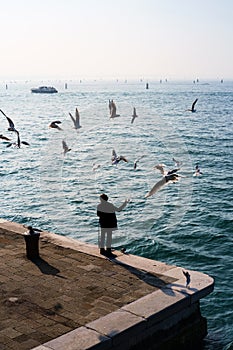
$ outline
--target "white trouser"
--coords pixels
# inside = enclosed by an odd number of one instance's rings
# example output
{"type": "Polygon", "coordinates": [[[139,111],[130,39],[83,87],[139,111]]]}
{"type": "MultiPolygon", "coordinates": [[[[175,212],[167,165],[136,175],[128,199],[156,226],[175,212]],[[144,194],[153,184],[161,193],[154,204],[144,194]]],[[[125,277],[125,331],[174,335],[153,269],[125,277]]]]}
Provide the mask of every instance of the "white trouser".
{"type": "Polygon", "coordinates": [[[112,242],[112,228],[101,228],[100,246],[100,248],[104,248],[105,246],[105,238],[106,240],[106,248],[111,248],[112,242]]]}

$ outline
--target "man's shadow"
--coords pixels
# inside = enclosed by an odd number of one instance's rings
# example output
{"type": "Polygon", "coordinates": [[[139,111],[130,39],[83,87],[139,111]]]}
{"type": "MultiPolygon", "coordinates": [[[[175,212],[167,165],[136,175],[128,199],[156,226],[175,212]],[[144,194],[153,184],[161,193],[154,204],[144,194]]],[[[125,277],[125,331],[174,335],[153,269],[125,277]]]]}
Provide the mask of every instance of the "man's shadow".
{"type": "Polygon", "coordinates": [[[124,262],[117,260],[117,258],[114,258],[110,261],[121,266],[128,271],[147,284],[162,290],[164,293],[173,296],[175,295],[174,291],[166,289],[166,285],[175,281],[175,279],[170,277],[170,281],[163,281],[162,276],[160,276],[142,269],[134,267],[124,262]]]}
{"type": "Polygon", "coordinates": [[[66,277],[59,275],[60,271],[60,270],[55,267],[51,265],[42,258],[41,257],[37,257],[37,258],[30,259],[39,269],[42,273],[47,275],[51,275],[65,279],[66,279],[66,277]]]}

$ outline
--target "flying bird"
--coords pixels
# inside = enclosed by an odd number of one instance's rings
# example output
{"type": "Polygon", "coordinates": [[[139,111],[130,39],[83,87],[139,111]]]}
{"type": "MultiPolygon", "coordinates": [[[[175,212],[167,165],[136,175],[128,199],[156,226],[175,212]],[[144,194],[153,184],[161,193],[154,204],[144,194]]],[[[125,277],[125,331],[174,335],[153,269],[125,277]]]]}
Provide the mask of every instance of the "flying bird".
{"type": "Polygon", "coordinates": [[[141,156],[134,161],[134,169],[135,171],[137,167],[137,163],[138,163],[140,159],[144,157],[144,155],[141,156]]]}
{"type": "Polygon", "coordinates": [[[111,100],[110,113],[110,118],[120,117],[120,115],[116,113],[116,105],[113,100],[111,100]]]}
{"type": "Polygon", "coordinates": [[[9,131],[17,132],[17,130],[15,128],[14,123],[11,118],[9,118],[0,108],[0,111],[6,118],[9,124],[8,132],[9,131]]]}
{"type": "Polygon", "coordinates": [[[80,117],[78,109],[76,107],[75,114],[75,118],[73,117],[71,113],[69,113],[70,116],[73,122],[75,130],[76,129],[77,129],[81,128],[80,121],[80,117]]]}
{"type": "Polygon", "coordinates": [[[183,163],[182,162],[182,161],[177,160],[174,158],[172,158],[173,162],[174,162],[176,167],[180,168],[183,163]]]}
{"type": "Polygon", "coordinates": [[[110,100],[109,98],[109,106],[108,104],[109,108],[109,110],[110,116],[112,111],[112,106],[113,100],[110,100]]]}
{"type": "Polygon", "coordinates": [[[93,172],[94,171],[101,167],[101,165],[97,163],[93,163],[92,168],[93,172]]]}
{"type": "Polygon", "coordinates": [[[124,162],[128,162],[128,161],[125,157],[120,155],[121,156],[117,156],[117,155],[114,149],[112,151],[112,156],[111,161],[112,159],[112,165],[117,165],[122,159],[124,162]]]}
{"type": "Polygon", "coordinates": [[[182,270],[183,273],[186,278],[186,288],[190,288],[189,287],[191,281],[191,277],[188,271],[186,271],[182,270]]]}
{"type": "Polygon", "coordinates": [[[4,135],[1,134],[0,137],[0,139],[8,141],[10,141],[10,139],[9,138],[4,136],[4,135]]]}
{"type": "Polygon", "coordinates": [[[164,176],[174,174],[180,170],[180,168],[178,168],[170,170],[165,170],[166,165],[164,164],[159,164],[157,165],[153,168],[159,170],[162,174],[164,176]]]}
{"type": "Polygon", "coordinates": [[[163,176],[163,178],[157,182],[145,196],[145,198],[147,198],[151,196],[157,192],[165,185],[169,183],[176,183],[179,179],[179,175],[177,174],[169,174],[171,175],[167,175],[163,176]]]}
{"type": "Polygon", "coordinates": [[[19,134],[19,133],[17,130],[15,131],[17,135],[17,142],[15,143],[10,143],[5,147],[9,147],[13,146],[17,148],[21,148],[21,144],[27,145],[27,146],[31,145],[29,143],[25,141],[21,141],[19,134]]]}
{"type": "Polygon", "coordinates": [[[192,104],[191,109],[187,109],[193,113],[194,112],[196,112],[195,105],[197,103],[198,99],[199,98],[195,99],[195,100],[192,104]]]}
{"type": "Polygon", "coordinates": [[[71,148],[69,148],[64,140],[62,140],[63,152],[64,156],[67,152],[71,151],[71,148]]]}
{"type": "Polygon", "coordinates": [[[203,174],[200,169],[198,164],[196,164],[195,171],[196,172],[192,175],[195,176],[199,176],[203,174]]]}
{"type": "Polygon", "coordinates": [[[60,126],[56,124],[61,124],[61,121],[54,121],[50,123],[49,128],[55,128],[59,130],[62,130],[62,128],[58,127],[60,126]]]}
{"type": "Polygon", "coordinates": [[[131,121],[131,125],[134,121],[135,119],[136,118],[139,116],[136,114],[136,109],[134,106],[133,111],[133,113],[131,121]]]}

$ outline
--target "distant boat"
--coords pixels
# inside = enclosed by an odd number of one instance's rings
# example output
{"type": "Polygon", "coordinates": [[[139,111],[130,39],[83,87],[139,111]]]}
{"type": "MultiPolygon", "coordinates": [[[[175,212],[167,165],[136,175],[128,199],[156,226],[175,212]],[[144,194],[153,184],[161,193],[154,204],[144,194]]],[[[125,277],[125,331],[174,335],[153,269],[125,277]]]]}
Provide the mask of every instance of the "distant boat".
{"type": "Polygon", "coordinates": [[[38,88],[32,88],[31,91],[33,93],[50,93],[48,94],[54,93],[58,93],[58,91],[53,87],[42,86],[38,88]]]}

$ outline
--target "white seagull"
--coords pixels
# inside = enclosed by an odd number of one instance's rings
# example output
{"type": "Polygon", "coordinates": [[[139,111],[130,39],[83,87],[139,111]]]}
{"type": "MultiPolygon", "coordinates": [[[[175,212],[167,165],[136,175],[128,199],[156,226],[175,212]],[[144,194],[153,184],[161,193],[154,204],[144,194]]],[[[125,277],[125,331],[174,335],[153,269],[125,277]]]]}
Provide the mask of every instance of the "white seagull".
{"type": "Polygon", "coordinates": [[[97,163],[93,163],[92,168],[93,171],[95,171],[101,167],[101,165],[97,163]]]}
{"type": "Polygon", "coordinates": [[[135,171],[137,167],[137,163],[138,163],[140,159],[144,157],[144,155],[141,156],[134,161],[134,169],[135,171]]]}
{"type": "Polygon", "coordinates": [[[131,125],[134,121],[135,119],[136,118],[139,116],[136,114],[136,109],[134,106],[133,111],[133,113],[131,121],[131,125]]]}
{"type": "Polygon", "coordinates": [[[73,117],[71,113],[69,113],[70,116],[74,124],[74,128],[77,129],[81,128],[80,121],[80,117],[78,109],[76,107],[75,114],[75,118],[73,117]]]}
{"type": "Polygon", "coordinates": [[[164,176],[174,174],[180,170],[180,168],[178,168],[170,170],[165,170],[166,165],[164,164],[159,164],[155,166],[154,165],[154,169],[155,169],[159,170],[162,174],[164,176]]]}
{"type": "Polygon", "coordinates": [[[120,115],[116,113],[116,105],[113,100],[111,100],[110,113],[111,111],[110,115],[110,119],[111,117],[112,119],[118,117],[120,117],[120,115]]]}
{"type": "Polygon", "coordinates": [[[198,164],[196,164],[195,171],[196,172],[192,175],[195,176],[199,176],[203,174],[200,169],[198,164]]]}
{"type": "Polygon", "coordinates": [[[157,182],[145,196],[145,198],[147,198],[151,196],[157,192],[165,185],[169,183],[176,183],[178,181],[179,177],[179,175],[175,174],[169,174],[171,175],[167,175],[163,176],[163,178],[157,182]]]}
{"type": "Polygon", "coordinates": [[[112,165],[117,165],[122,159],[124,162],[128,162],[128,161],[125,157],[120,155],[121,156],[117,156],[117,155],[114,149],[112,151],[112,155],[111,162],[112,160],[112,165]]]}
{"type": "Polygon", "coordinates": [[[62,140],[63,152],[64,156],[67,152],[71,151],[71,148],[69,148],[64,140],[62,140]]]}
{"type": "Polygon", "coordinates": [[[13,146],[17,148],[20,148],[21,147],[21,143],[22,144],[29,146],[29,143],[25,141],[21,141],[20,138],[19,133],[17,130],[15,131],[17,135],[17,142],[15,143],[10,143],[5,147],[9,147],[13,146]]]}
{"type": "Polygon", "coordinates": [[[183,163],[182,161],[179,161],[174,158],[171,159],[174,161],[176,167],[180,168],[183,163]]]}

